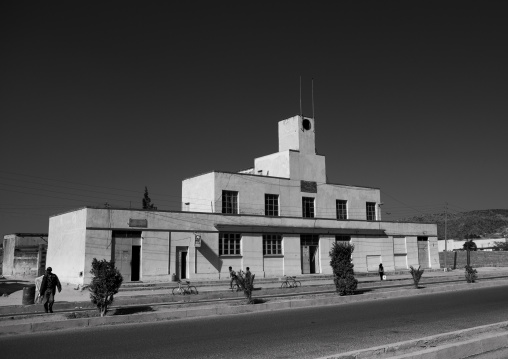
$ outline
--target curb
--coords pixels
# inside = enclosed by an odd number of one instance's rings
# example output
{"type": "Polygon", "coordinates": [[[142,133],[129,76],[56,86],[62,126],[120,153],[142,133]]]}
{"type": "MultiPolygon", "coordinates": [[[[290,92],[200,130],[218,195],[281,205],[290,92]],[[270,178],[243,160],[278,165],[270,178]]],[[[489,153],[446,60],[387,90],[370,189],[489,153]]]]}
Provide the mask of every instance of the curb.
{"type": "Polygon", "coordinates": [[[508,322],[501,322],[493,324],[481,326],[427,337],[408,341],[389,344],[371,348],[321,357],[317,359],[372,359],[376,358],[380,359],[384,358],[401,359],[439,359],[443,358],[452,359],[462,359],[484,353],[501,349],[508,348],[508,322]]]}
{"type": "MultiPolygon", "coordinates": [[[[285,300],[279,302],[250,305],[208,307],[204,308],[194,307],[166,311],[115,316],[73,319],[34,323],[0,325],[0,335],[8,335],[34,333],[66,329],[74,329],[110,325],[144,323],[156,321],[223,315],[240,314],[299,308],[321,306],[337,305],[383,299],[387,299],[463,290],[470,290],[501,285],[506,285],[506,280],[500,280],[481,283],[469,284],[465,283],[441,287],[414,289],[408,289],[365,294],[354,296],[333,296],[322,298],[285,300]]],[[[347,358],[357,358],[355,357],[343,357],[347,358]]]]}

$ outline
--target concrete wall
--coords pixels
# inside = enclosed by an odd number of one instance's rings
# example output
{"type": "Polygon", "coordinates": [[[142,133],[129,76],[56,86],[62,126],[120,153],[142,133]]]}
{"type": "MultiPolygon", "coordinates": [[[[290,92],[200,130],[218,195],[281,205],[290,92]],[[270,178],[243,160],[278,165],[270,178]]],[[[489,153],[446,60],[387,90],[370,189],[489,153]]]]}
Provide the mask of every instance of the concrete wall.
{"type": "MultiPolygon", "coordinates": [[[[182,182],[182,211],[205,212],[212,212],[217,211],[212,206],[215,201],[214,182],[215,174],[213,172],[187,179],[182,182]],[[187,206],[186,203],[190,203],[187,206]]],[[[219,212],[221,211],[221,207],[219,207],[219,212]]]]}
{"type": "Polygon", "coordinates": [[[22,276],[26,275],[37,276],[41,269],[40,266],[45,264],[40,262],[41,257],[39,252],[45,250],[39,246],[47,244],[47,234],[31,234],[13,234],[5,235],[3,239],[3,253],[1,266],[3,275],[8,276],[22,276]]]}
{"type": "Polygon", "coordinates": [[[290,151],[289,155],[290,165],[290,178],[293,180],[298,180],[314,181],[322,184],[326,183],[326,172],[325,157],[320,155],[303,153],[290,151]]]}
{"type": "Polygon", "coordinates": [[[112,232],[111,230],[85,230],[85,249],[83,273],[82,278],[78,275],[76,284],[89,283],[92,277],[90,272],[93,259],[101,260],[105,259],[109,261],[111,258],[112,232]]]}
{"type": "MultiPolygon", "coordinates": [[[[473,267],[508,267],[508,251],[470,251],[470,262],[473,267]]],[[[447,264],[448,268],[463,269],[467,262],[467,251],[457,251],[455,252],[443,252],[439,253],[439,259],[441,267],[444,268],[444,256],[447,255],[447,264]]]]}
{"type": "Polygon", "coordinates": [[[86,229],[87,209],[83,209],[76,211],[49,218],[48,246],[46,265],[53,268],[53,273],[57,274],[61,282],[65,282],[75,284],[83,284],[83,278],[85,267],[85,248],[87,233],[86,229]]]}
{"type": "Polygon", "coordinates": [[[258,175],[261,170],[264,177],[265,176],[279,177],[290,178],[290,164],[289,157],[290,151],[284,151],[258,158],[254,159],[254,169],[253,174],[258,175]]]}
{"type": "MultiPolygon", "coordinates": [[[[478,249],[486,248],[487,249],[491,249],[495,244],[495,242],[507,242],[508,239],[504,238],[492,238],[490,239],[474,239],[473,241],[477,246],[478,249]]],[[[460,240],[448,239],[446,246],[446,250],[450,251],[457,250],[462,250],[465,242],[465,240],[460,240]]],[[[445,240],[438,240],[438,246],[439,252],[445,251],[445,240]]]]}

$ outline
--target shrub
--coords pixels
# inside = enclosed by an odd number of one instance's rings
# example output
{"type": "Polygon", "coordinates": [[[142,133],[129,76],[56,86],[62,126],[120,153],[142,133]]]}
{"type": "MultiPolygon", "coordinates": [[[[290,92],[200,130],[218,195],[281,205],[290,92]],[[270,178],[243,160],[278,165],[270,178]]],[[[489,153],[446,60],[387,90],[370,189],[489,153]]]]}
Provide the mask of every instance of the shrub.
{"type": "Polygon", "coordinates": [[[253,304],[255,302],[252,298],[253,283],[254,281],[255,275],[249,275],[241,270],[237,272],[235,279],[236,283],[240,289],[244,292],[244,294],[247,299],[247,303],[249,304],[253,304]]]}
{"type": "Polygon", "coordinates": [[[349,295],[353,294],[357,288],[358,282],[354,277],[354,273],[352,259],[352,254],[354,250],[354,246],[348,242],[334,242],[329,253],[331,259],[330,262],[334,275],[334,283],[336,287],[336,290],[339,295],[349,295]]]}
{"type": "Polygon", "coordinates": [[[477,270],[472,267],[473,266],[467,265],[465,267],[465,276],[467,283],[473,283],[476,281],[477,277],[477,270]]]}
{"type": "Polygon", "coordinates": [[[113,261],[108,261],[104,259],[99,261],[95,257],[92,262],[92,268],[90,272],[93,276],[92,280],[89,287],[91,302],[96,305],[102,318],[107,311],[108,306],[112,304],[114,299],[114,294],[117,294],[120,287],[123,281],[123,278],[119,271],[115,266],[113,261]]]}
{"type": "Polygon", "coordinates": [[[410,273],[412,276],[415,288],[418,289],[419,287],[419,283],[424,272],[424,270],[419,268],[421,267],[420,266],[416,269],[412,266],[410,266],[410,273]]]}

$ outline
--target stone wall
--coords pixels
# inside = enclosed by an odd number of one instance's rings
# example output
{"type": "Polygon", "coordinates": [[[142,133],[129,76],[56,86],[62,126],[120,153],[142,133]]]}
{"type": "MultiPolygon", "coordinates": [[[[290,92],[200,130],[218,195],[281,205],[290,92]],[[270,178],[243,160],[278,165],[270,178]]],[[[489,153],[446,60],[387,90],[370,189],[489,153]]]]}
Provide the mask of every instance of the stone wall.
{"type": "MultiPolygon", "coordinates": [[[[470,251],[470,262],[473,267],[508,267],[508,251],[470,251]]],[[[455,252],[440,252],[439,255],[441,268],[444,268],[445,259],[444,255],[447,254],[447,266],[450,268],[464,268],[467,262],[467,251],[457,251],[455,252]]]]}

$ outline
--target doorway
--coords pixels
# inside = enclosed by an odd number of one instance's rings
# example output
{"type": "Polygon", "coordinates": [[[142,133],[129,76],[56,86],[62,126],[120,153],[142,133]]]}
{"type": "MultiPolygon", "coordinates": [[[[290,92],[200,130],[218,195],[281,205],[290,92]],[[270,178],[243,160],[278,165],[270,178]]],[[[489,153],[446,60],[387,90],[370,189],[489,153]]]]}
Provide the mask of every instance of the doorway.
{"type": "Polygon", "coordinates": [[[319,273],[319,235],[301,235],[301,264],[302,274],[310,274],[319,273]]]}
{"type": "Polygon", "coordinates": [[[418,249],[418,262],[422,269],[430,268],[429,262],[430,262],[428,246],[428,237],[421,236],[417,237],[418,249]]]}
{"type": "Polygon", "coordinates": [[[188,278],[188,247],[177,247],[176,254],[176,274],[178,279],[184,279],[188,278]]]}
{"type": "Polygon", "coordinates": [[[132,264],[131,271],[131,281],[139,281],[140,279],[140,260],[141,246],[139,245],[133,245],[132,248],[132,255],[131,266],[132,264]]]}

